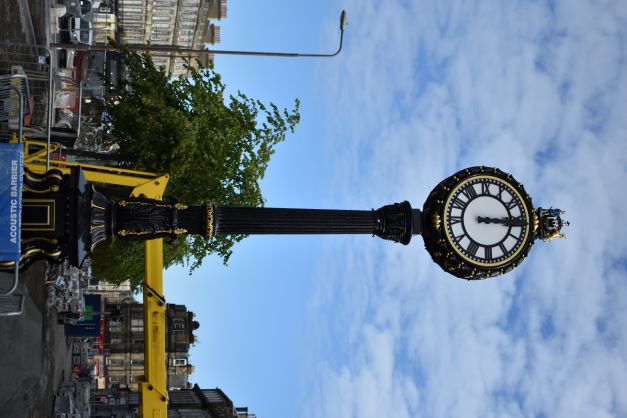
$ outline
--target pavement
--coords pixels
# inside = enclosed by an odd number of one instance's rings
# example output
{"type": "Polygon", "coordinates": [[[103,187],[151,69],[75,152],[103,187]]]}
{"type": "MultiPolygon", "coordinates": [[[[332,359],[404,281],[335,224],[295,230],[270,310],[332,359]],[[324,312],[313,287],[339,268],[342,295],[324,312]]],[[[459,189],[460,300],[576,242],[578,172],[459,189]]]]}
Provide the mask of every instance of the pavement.
{"type": "MultiPolygon", "coordinates": [[[[51,416],[55,393],[60,383],[71,376],[71,341],[65,337],[63,326],[57,324],[56,311],[47,308],[45,280],[48,268],[46,262],[37,262],[20,276],[20,291],[26,296],[23,315],[8,317],[0,317],[0,418],[42,418],[51,416]]],[[[49,0],[2,0],[0,16],[0,43],[11,43],[48,45],[50,29],[49,22],[49,0]]]]}
{"type": "Polygon", "coordinates": [[[71,376],[71,340],[65,337],[63,325],[58,325],[55,309],[48,309],[46,300],[47,294],[44,283],[48,266],[45,262],[38,262],[20,276],[20,290],[27,296],[24,307],[24,312],[21,316],[0,317],[0,369],[2,373],[0,380],[0,417],[10,418],[25,417],[41,418],[50,416],[53,407],[54,395],[60,384],[71,376]]]}
{"type": "Polygon", "coordinates": [[[49,0],[3,0],[0,8],[2,11],[0,14],[0,42],[7,43],[22,43],[29,44],[46,45],[49,39],[49,0]]]}

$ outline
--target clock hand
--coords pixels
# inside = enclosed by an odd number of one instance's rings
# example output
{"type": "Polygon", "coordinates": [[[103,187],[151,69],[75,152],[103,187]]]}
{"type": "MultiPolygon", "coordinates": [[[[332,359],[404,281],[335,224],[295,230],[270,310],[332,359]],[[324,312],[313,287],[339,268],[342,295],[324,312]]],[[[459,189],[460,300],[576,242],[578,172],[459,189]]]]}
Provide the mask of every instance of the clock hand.
{"type": "Polygon", "coordinates": [[[490,224],[490,223],[501,224],[505,226],[526,226],[527,222],[521,219],[507,218],[497,218],[483,217],[479,216],[477,219],[479,223],[483,223],[490,224]]]}

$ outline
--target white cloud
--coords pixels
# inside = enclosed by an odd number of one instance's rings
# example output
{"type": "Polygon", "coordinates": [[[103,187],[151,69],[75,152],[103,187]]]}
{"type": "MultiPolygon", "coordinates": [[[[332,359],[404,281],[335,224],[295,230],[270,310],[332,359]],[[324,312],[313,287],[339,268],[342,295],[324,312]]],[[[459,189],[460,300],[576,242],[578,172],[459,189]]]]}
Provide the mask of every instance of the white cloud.
{"type": "Polygon", "coordinates": [[[406,199],[419,208],[436,182],[465,166],[479,164],[500,166],[524,182],[536,205],[565,207],[573,224],[566,241],[536,245],[529,260],[514,274],[478,283],[467,283],[447,276],[431,264],[418,236],[408,248],[360,237],[333,241],[319,273],[322,286],[312,305],[312,317],[333,311],[333,317],[317,320],[315,363],[320,365],[314,393],[305,407],[305,416],[378,417],[620,416],[627,414],[627,283],[627,229],[621,223],[627,216],[627,199],[623,193],[627,166],[627,53],[627,3],[617,1],[579,2],[418,1],[346,2],[351,20],[345,54],[336,62],[326,94],[333,109],[339,109],[328,129],[336,158],[335,202],[364,209],[406,199]]]}

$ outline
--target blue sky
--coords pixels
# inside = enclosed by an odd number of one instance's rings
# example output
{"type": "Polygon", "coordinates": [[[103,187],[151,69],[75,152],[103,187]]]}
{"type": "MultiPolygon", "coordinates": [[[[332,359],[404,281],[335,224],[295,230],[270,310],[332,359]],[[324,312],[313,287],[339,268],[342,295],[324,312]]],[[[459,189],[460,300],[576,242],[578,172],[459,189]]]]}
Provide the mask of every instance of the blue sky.
{"type": "Polygon", "coordinates": [[[535,245],[531,255],[515,273],[475,284],[448,276],[432,263],[418,236],[407,247],[364,236],[251,237],[237,246],[228,268],[209,258],[191,277],[179,268],[166,271],[166,298],[196,311],[201,326],[191,360],[197,369],[191,380],[204,387],[221,387],[237,405],[246,405],[260,418],[317,417],[604,417],[627,415],[627,257],[627,230],[620,220],[627,217],[627,200],[624,193],[627,163],[627,3],[616,1],[383,1],[257,2],[230,0],[227,18],[221,21],[223,49],[330,52],[337,48],[339,11],[347,9],[349,21],[343,54],[332,60],[217,57],[216,68],[230,88],[287,107],[297,97],[302,100],[302,123],[279,148],[262,183],[268,206],[368,209],[407,199],[420,209],[430,190],[443,178],[464,167],[479,164],[501,167],[523,182],[538,206],[565,208],[572,225],[566,240],[535,245]]]}

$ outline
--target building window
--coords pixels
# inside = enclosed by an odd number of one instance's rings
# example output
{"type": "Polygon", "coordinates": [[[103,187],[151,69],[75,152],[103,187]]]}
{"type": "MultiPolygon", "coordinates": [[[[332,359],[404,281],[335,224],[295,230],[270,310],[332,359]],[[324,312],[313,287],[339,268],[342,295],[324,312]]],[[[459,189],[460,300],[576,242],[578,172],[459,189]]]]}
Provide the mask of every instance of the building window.
{"type": "Polygon", "coordinates": [[[144,344],[144,340],[142,339],[134,339],[132,340],[133,344],[144,344]]]}
{"type": "Polygon", "coordinates": [[[144,359],[131,359],[131,365],[144,365],[144,359]]]}
{"type": "Polygon", "coordinates": [[[172,365],[175,366],[186,366],[187,364],[187,359],[172,359],[172,365]]]}
{"type": "Polygon", "coordinates": [[[120,18],[121,21],[123,22],[131,20],[139,21],[143,21],[145,16],[141,15],[127,14],[123,14],[120,18]]]}
{"type": "MultiPolygon", "coordinates": [[[[133,41],[141,41],[145,38],[143,36],[139,35],[127,35],[124,37],[126,40],[133,41]]],[[[135,328],[132,329],[135,330],[135,328]]]]}
{"type": "Polygon", "coordinates": [[[144,327],[143,326],[143,319],[135,318],[131,320],[131,331],[134,332],[143,332],[144,327]]]}
{"type": "Polygon", "coordinates": [[[112,384],[121,384],[125,383],[125,376],[110,376],[109,379],[109,383],[112,384]]]}
{"type": "Polygon", "coordinates": [[[169,36],[159,35],[154,35],[154,33],[151,37],[151,41],[169,42],[169,36]]]}
{"type": "Polygon", "coordinates": [[[119,13],[125,16],[133,14],[139,15],[140,14],[144,15],[143,14],[144,10],[140,7],[124,7],[119,10],[119,13]]]}
{"type": "Polygon", "coordinates": [[[107,358],[106,360],[106,364],[112,366],[122,366],[124,365],[124,361],[123,359],[115,358],[107,358]]]}
{"type": "Polygon", "coordinates": [[[116,338],[112,338],[110,341],[111,344],[120,344],[122,343],[122,339],[116,338]]]}
{"type": "Polygon", "coordinates": [[[143,30],[144,26],[145,25],[141,22],[127,22],[122,30],[125,31],[132,29],[141,30],[139,29],[143,30]]]}
{"type": "Polygon", "coordinates": [[[224,400],[220,394],[215,390],[203,390],[202,392],[210,403],[216,403],[223,402],[224,400]]]}

